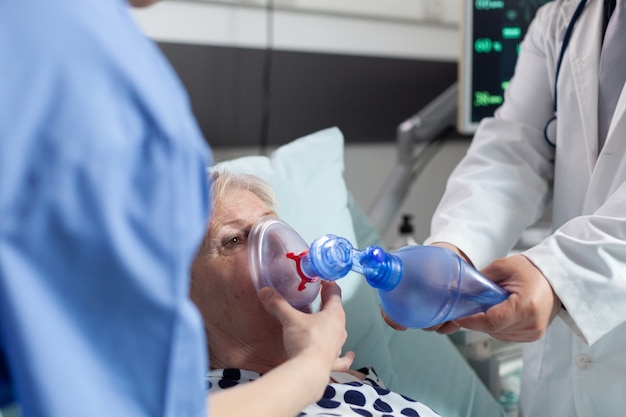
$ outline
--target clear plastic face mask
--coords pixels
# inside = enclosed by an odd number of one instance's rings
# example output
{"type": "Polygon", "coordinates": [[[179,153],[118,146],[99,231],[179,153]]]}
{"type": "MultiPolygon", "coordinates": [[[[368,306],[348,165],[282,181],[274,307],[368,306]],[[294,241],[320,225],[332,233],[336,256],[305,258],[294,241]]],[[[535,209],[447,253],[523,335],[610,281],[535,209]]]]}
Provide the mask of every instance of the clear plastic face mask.
{"type": "Polygon", "coordinates": [[[278,292],[294,307],[303,310],[312,305],[320,291],[321,281],[318,277],[308,278],[299,270],[302,257],[308,252],[309,246],[296,231],[283,221],[274,216],[263,216],[256,221],[251,230],[248,239],[248,251],[249,265],[252,279],[257,291],[266,286],[274,289],[278,292]]]}

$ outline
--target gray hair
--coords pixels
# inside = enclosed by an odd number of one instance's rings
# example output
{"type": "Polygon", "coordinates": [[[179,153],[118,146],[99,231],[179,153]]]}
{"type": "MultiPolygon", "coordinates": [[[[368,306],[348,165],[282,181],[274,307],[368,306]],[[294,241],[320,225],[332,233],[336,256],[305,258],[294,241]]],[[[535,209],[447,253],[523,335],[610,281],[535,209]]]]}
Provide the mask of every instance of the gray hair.
{"type": "Polygon", "coordinates": [[[278,204],[278,200],[271,186],[265,181],[259,177],[251,174],[235,173],[223,170],[221,171],[212,171],[210,175],[211,177],[211,212],[213,212],[215,207],[215,202],[220,200],[233,189],[246,189],[256,196],[272,210],[276,211],[278,204]]]}

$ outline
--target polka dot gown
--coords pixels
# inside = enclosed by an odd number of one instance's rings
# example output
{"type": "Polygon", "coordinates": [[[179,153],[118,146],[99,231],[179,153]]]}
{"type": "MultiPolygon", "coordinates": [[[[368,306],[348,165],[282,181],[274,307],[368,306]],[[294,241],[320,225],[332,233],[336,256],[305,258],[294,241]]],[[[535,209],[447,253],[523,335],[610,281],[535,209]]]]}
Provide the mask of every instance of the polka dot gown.
{"type": "MultiPolygon", "coordinates": [[[[298,416],[334,417],[339,416],[380,417],[440,417],[437,413],[425,405],[402,395],[389,391],[371,368],[360,370],[368,375],[364,381],[355,381],[344,383],[332,383],[328,385],[322,398],[316,403],[305,408],[298,416]]],[[[236,369],[220,369],[209,372],[207,379],[207,388],[211,391],[216,391],[252,381],[260,377],[259,373],[236,369]]]]}

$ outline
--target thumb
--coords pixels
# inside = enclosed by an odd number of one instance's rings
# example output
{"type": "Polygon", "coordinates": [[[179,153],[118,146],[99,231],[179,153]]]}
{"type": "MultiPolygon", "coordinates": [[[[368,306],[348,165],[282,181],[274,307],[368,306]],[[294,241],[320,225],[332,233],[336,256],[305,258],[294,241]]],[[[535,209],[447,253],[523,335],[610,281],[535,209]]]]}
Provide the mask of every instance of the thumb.
{"type": "Polygon", "coordinates": [[[345,355],[340,357],[336,358],[332,366],[332,371],[348,371],[350,368],[355,358],[355,353],[352,351],[348,351],[345,355]]]}
{"type": "Polygon", "coordinates": [[[262,304],[268,313],[278,320],[283,325],[291,321],[290,317],[297,311],[290,305],[284,297],[270,287],[263,287],[258,291],[258,296],[262,304]]]}

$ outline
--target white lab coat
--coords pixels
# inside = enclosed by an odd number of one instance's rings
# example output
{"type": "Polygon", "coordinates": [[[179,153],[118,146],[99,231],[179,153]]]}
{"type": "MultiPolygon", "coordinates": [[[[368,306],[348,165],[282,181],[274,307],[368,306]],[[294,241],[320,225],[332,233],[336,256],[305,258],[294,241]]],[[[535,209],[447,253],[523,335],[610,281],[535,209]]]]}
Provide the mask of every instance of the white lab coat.
{"type": "Polygon", "coordinates": [[[555,71],[564,33],[579,0],[556,0],[539,10],[524,40],[515,74],[507,90],[504,103],[493,118],[484,120],[473,140],[467,155],[450,177],[445,194],[433,218],[431,236],[426,242],[447,241],[457,245],[480,267],[509,251],[524,228],[538,220],[552,198],[554,234],[524,253],[545,275],[566,308],[551,325],[544,338],[525,347],[522,392],[522,411],[525,417],[616,416],[626,412],[626,96],[622,91],[604,147],[598,156],[597,122],[598,72],[603,6],[603,0],[590,0],[576,25],[562,65],[558,81],[558,117],[556,123],[556,148],[548,147],[542,132],[552,113],[555,71]]]}

